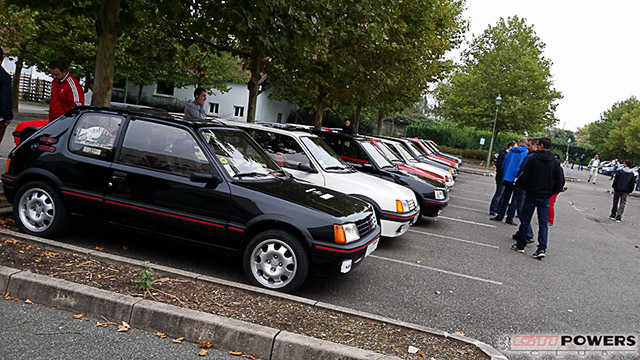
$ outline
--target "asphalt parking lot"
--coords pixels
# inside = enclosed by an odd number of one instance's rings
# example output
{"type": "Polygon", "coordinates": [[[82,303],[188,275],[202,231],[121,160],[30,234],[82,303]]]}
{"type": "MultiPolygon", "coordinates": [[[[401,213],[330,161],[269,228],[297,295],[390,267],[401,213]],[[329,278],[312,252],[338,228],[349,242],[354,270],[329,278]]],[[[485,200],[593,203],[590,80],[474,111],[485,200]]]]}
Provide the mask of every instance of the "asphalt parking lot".
{"type": "MultiPolygon", "coordinates": [[[[570,182],[568,191],[559,196],[556,205],[556,225],[550,228],[548,255],[543,261],[530,258],[536,247],[529,245],[524,255],[510,250],[515,226],[489,221],[488,205],[494,189],[494,178],[462,173],[451,193],[450,204],[439,218],[419,220],[402,238],[382,239],[377,250],[349,275],[337,278],[311,277],[296,295],[452,332],[458,331],[497,347],[501,336],[564,333],[578,334],[591,333],[639,334],[638,300],[640,295],[640,239],[637,235],[640,198],[630,196],[622,223],[615,223],[608,219],[612,196],[607,190],[610,185],[608,177],[598,176],[598,185],[570,182]]],[[[105,251],[235,281],[246,283],[240,263],[190,245],[177,247],[175,242],[160,240],[88,223],[75,222],[76,230],[58,240],[88,248],[103,247],[105,251]]],[[[587,172],[567,169],[567,175],[586,181],[587,172]]]]}

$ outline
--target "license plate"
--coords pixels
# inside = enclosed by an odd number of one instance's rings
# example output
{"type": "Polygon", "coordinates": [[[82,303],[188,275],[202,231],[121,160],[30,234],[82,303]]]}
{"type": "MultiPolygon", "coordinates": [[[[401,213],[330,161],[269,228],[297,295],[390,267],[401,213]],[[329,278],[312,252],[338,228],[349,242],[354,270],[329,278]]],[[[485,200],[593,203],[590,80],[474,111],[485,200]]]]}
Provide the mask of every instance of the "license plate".
{"type": "Polygon", "coordinates": [[[370,255],[376,249],[378,245],[379,239],[376,239],[374,242],[367,246],[365,257],[370,255]]]}

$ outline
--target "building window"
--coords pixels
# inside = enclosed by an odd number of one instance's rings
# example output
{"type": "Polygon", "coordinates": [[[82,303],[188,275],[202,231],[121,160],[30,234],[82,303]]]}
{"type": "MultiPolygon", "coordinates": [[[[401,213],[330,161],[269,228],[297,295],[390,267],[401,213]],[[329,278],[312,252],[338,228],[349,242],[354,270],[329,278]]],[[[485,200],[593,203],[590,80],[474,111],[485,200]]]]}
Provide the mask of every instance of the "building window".
{"type": "Polygon", "coordinates": [[[278,113],[277,116],[277,123],[282,123],[282,113],[278,113]]]}
{"type": "Polygon", "coordinates": [[[217,103],[209,103],[209,113],[211,114],[218,115],[219,109],[219,104],[217,103]]]}
{"type": "Polygon", "coordinates": [[[236,106],[234,106],[234,117],[238,117],[242,118],[243,116],[244,111],[244,107],[236,106]]]}
{"type": "Polygon", "coordinates": [[[159,94],[173,96],[174,94],[174,88],[173,84],[163,80],[158,80],[156,90],[156,94],[159,94]]]}

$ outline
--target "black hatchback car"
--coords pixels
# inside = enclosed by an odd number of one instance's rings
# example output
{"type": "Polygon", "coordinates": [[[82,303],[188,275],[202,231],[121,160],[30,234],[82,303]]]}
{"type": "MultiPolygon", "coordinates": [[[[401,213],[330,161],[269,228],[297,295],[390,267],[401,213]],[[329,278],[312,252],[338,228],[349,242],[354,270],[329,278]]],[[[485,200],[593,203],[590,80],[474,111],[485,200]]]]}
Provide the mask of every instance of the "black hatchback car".
{"type": "Polygon", "coordinates": [[[210,245],[242,257],[244,271],[252,284],[281,291],[292,291],[304,282],[311,268],[337,273],[348,273],[376,248],[380,234],[373,208],[367,203],[335,191],[294,181],[243,131],[220,123],[119,109],[78,107],[39,130],[10,152],[2,179],[6,198],[12,203],[16,224],[24,233],[49,237],[62,230],[70,214],[92,216],[112,223],[184,240],[210,245]]]}
{"type": "Polygon", "coordinates": [[[409,188],[414,192],[421,208],[421,215],[429,217],[437,217],[446,206],[449,200],[448,190],[439,182],[420,175],[414,174],[400,169],[382,153],[375,146],[372,142],[361,136],[354,136],[338,133],[314,130],[313,132],[323,139],[330,147],[340,155],[342,159],[357,170],[362,171],[399,184],[409,188]]]}

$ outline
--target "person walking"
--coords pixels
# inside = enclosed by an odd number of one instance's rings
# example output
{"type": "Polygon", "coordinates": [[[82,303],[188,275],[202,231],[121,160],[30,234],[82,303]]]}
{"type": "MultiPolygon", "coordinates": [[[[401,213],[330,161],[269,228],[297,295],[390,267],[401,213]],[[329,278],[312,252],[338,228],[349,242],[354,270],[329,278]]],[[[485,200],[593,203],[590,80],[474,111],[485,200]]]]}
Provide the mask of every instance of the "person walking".
{"type": "Polygon", "coordinates": [[[505,149],[499,152],[498,157],[496,163],[496,177],[495,175],[496,189],[494,195],[490,204],[489,212],[491,216],[496,216],[498,212],[498,207],[501,199],[504,192],[503,177],[502,165],[505,157],[510,150],[516,145],[516,141],[510,141],[505,149]]]}
{"type": "Polygon", "coordinates": [[[589,176],[587,180],[587,183],[593,180],[592,183],[596,185],[596,180],[598,173],[598,169],[600,164],[599,155],[596,154],[593,159],[589,162],[588,167],[590,172],[589,176]]]}
{"type": "Polygon", "coordinates": [[[635,183],[636,183],[635,174],[630,168],[631,164],[631,160],[624,160],[623,167],[616,171],[615,177],[612,186],[614,192],[613,201],[613,205],[609,219],[614,220],[617,222],[621,222],[621,218],[624,212],[628,194],[633,192],[635,183]]]}
{"type": "Polygon", "coordinates": [[[490,220],[501,222],[506,215],[505,223],[512,225],[516,225],[513,221],[517,205],[515,201],[511,199],[515,189],[515,181],[521,164],[528,152],[527,145],[527,138],[523,137],[518,140],[518,146],[511,149],[506,155],[502,165],[503,177],[504,192],[499,203],[497,215],[490,217],[490,220]]]}
{"type": "Polygon", "coordinates": [[[576,162],[578,158],[578,153],[574,153],[572,156],[572,164],[571,169],[573,169],[576,162]]]}
{"type": "Polygon", "coordinates": [[[583,169],[583,167],[585,159],[585,155],[584,153],[580,155],[579,159],[579,163],[578,170],[582,171],[583,169]]]}
{"type": "Polygon", "coordinates": [[[204,103],[206,102],[207,94],[205,89],[201,87],[197,87],[194,91],[194,101],[188,103],[184,108],[184,116],[194,118],[200,119],[204,119],[205,117],[204,103]]]}
{"type": "Polygon", "coordinates": [[[68,71],[65,63],[60,60],[52,60],[49,65],[50,74],[53,79],[51,87],[51,94],[49,114],[49,121],[56,119],[74,107],[84,105],[84,93],[77,79],[68,71]]]}
{"type": "Polygon", "coordinates": [[[613,180],[618,169],[622,168],[623,165],[619,163],[619,161],[617,158],[613,160],[610,166],[611,166],[611,175],[609,180],[613,180]]]}
{"type": "Polygon", "coordinates": [[[12,104],[12,86],[11,77],[5,70],[1,65],[4,59],[4,53],[0,48],[0,143],[4,136],[7,127],[13,119],[12,104]]]}
{"type": "Polygon", "coordinates": [[[527,243],[526,232],[527,228],[530,224],[534,211],[537,213],[538,223],[538,246],[536,251],[532,256],[538,259],[542,259],[546,256],[546,252],[548,243],[548,228],[549,200],[552,195],[560,192],[564,186],[565,180],[561,164],[554,154],[549,151],[551,144],[551,139],[544,137],[539,140],[537,150],[527,162],[524,167],[521,175],[518,179],[516,185],[521,188],[525,189],[525,197],[517,241],[511,248],[517,252],[523,253],[527,243]]]}

